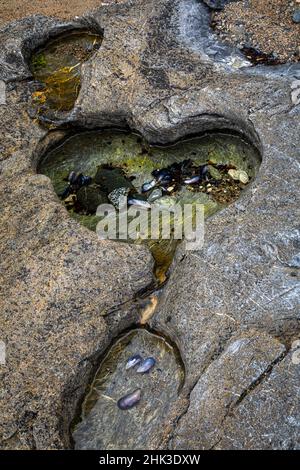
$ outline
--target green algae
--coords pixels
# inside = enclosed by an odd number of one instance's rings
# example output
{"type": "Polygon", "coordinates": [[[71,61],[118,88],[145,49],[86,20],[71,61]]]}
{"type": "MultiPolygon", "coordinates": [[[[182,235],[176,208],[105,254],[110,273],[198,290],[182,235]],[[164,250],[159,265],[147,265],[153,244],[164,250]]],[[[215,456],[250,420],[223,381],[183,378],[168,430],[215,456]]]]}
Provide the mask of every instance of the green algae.
{"type": "Polygon", "coordinates": [[[46,67],[47,63],[47,61],[44,53],[39,53],[34,56],[33,56],[31,64],[34,70],[37,71],[42,69],[46,67]]]}
{"type": "Polygon", "coordinates": [[[73,107],[79,93],[81,82],[81,67],[82,63],[88,60],[101,44],[102,37],[91,33],[78,31],[60,37],[49,42],[41,49],[34,54],[31,59],[31,69],[35,79],[41,84],[40,89],[32,94],[33,102],[37,107],[38,113],[44,113],[48,108],[57,111],[70,111],[73,107]]]}

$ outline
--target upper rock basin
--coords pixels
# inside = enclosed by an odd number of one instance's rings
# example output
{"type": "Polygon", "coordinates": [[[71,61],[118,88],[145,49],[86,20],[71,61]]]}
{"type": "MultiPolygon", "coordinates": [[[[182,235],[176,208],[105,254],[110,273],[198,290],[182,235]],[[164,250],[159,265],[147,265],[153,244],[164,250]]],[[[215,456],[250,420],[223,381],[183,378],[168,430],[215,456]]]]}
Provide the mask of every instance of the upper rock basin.
{"type": "Polygon", "coordinates": [[[38,114],[44,113],[48,110],[62,111],[70,111],[73,107],[79,93],[81,82],[81,66],[83,62],[87,61],[100,46],[102,41],[102,36],[86,31],[75,31],[63,35],[48,42],[47,44],[32,55],[30,66],[35,79],[40,83],[40,88],[33,93],[33,101],[37,106],[38,110],[38,114]]]}

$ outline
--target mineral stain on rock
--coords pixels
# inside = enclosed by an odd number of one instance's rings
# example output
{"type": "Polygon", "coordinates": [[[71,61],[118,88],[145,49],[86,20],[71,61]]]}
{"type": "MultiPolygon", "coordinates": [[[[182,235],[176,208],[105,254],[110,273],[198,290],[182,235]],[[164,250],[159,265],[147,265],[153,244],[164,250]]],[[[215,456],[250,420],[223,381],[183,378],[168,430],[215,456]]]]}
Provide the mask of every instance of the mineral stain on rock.
{"type": "Polygon", "coordinates": [[[172,404],[177,398],[184,381],[184,368],[178,352],[163,338],[144,329],[137,329],[130,332],[118,340],[111,348],[99,367],[81,408],[81,415],[72,433],[76,449],[93,449],[97,450],[122,449],[144,449],[159,441],[163,430],[163,424],[172,404]],[[125,369],[129,358],[139,353],[144,358],[155,356],[156,364],[148,374],[137,373],[136,368],[125,369]],[[134,406],[124,406],[128,402],[134,406]]]}
{"type": "Polygon", "coordinates": [[[35,79],[40,83],[39,89],[33,93],[32,98],[37,107],[39,115],[49,109],[60,111],[70,111],[73,107],[79,93],[81,82],[81,66],[83,62],[87,61],[100,46],[103,38],[97,34],[77,31],[69,34],[65,34],[49,42],[32,56],[30,66],[35,79]]]}

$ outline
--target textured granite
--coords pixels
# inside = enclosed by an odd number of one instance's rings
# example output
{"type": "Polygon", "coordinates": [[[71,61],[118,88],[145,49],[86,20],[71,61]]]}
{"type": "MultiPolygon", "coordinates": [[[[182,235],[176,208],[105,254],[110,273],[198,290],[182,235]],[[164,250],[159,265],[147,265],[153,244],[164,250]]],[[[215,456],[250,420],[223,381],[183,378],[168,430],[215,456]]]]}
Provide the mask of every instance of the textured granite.
{"type": "Polygon", "coordinates": [[[167,143],[189,134],[224,129],[237,132],[253,143],[263,155],[259,175],[240,200],[208,221],[203,250],[186,253],[183,243],[177,251],[169,280],[150,326],[174,340],[180,349],[186,368],[186,382],[181,396],[166,419],[162,448],[299,448],[299,366],[291,362],[290,343],[300,337],[299,281],[299,106],[298,93],[300,74],[299,65],[251,68],[239,52],[219,43],[208,26],[209,10],[198,0],[132,0],[124,4],[104,6],[74,23],[64,23],[38,16],[19,21],[1,31],[0,76],[7,84],[7,105],[0,105],[1,161],[1,336],[7,343],[7,366],[0,366],[1,383],[0,444],[2,448],[62,448],[70,446],[68,427],[97,357],[108,345],[113,335],[130,326],[137,315],[132,300],[136,291],[151,281],[151,259],[143,248],[102,241],[70,219],[56,196],[49,179],[36,174],[35,167],[39,153],[64,135],[63,125],[88,128],[116,126],[136,129],[151,142],[167,143]],[[83,66],[82,89],[72,112],[59,116],[51,126],[58,129],[49,133],[27,114],[30,91],[30,75],[26,63],[31,51],[50,37],[81,23],[104,31],[104,40],[98,53],[83,66]],[[127,300],[126,308],[117,310],[127,300]]]}
{"type": "Polygon", "coordinates": [[[241,336],[237,336],[232,339],[221,356],[210,364],[197,383],[190,396],[191,403],[187,412],[180,421],[170,442],[170,448],[175,449],[241,449],[245,450],[254,449],[282,449],[287,450],[300,448],[299,432],[300,428],[300,409],[294,405],[299,401],[299,378],[300,370],[299,365],[293,364],[291,354],[287,355],[284,345],[264,334],[250,331],[241,336]]]}

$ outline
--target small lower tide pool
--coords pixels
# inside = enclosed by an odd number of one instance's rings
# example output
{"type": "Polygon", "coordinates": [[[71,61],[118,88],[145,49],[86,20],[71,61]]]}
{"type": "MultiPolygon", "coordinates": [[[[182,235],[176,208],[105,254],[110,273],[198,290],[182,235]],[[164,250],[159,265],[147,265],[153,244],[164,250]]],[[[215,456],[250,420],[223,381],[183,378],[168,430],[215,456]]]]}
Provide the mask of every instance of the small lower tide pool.
{"type": "Polygon", "coordinates": [[[184,381],[184,369],[178,351],[163,338],[144,329],[135,329],[125,335],[114,343],[101,363],[82,405],[80,414],[73,428],[72,436],[74,441],[75,449],[109,450],[116,449],[144,449],[158,441],[163,437],[163,423],[172,405],[177,398],[184,381]],[[148,358],[153,358],[155,362],[154,366],[147,372],[143,373],[139,372],[140,363],[126,370],[129,358],[140,355],[142,361],[148,358]],[[137,391],[134,397],[134,406],[129,409],[121,409],[119,400],[137,391]]]}

